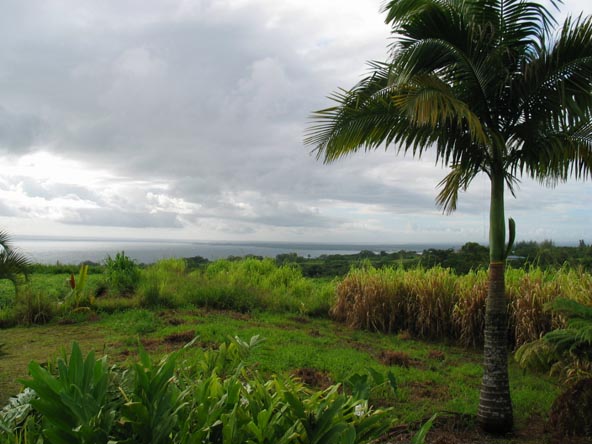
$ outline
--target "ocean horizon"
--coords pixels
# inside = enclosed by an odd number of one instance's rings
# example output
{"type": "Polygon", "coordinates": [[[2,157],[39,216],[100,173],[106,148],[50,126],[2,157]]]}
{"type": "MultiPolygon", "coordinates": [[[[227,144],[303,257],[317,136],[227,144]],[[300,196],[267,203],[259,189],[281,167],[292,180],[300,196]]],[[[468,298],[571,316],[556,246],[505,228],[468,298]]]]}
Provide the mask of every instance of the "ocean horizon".
{"type": "Polygon", "coordinates": [[[123,239],[104,238],[56,237],[15,236],[12,244],[34,262],[44,264],[78,264],[85,261],[102,262],[109,256],[113,257],[117,252],[124,251],[126,255],[140,263],[149,264],[165,258],[182,258],[199,256],[212,260],[236,256],[242,257],[250,255],[275,258],[278,254],[295,253],[303,257],[316,257],[335,254],[356,254],[363,250],[368,250],[377,253],[384,251],[389,253],[402,250],[419,252],[429,248],[458,248],[459,244],[431,244],[411,243],[407,244],[345,243],[283,242],[268,241],[214,241],[123,239]]]}

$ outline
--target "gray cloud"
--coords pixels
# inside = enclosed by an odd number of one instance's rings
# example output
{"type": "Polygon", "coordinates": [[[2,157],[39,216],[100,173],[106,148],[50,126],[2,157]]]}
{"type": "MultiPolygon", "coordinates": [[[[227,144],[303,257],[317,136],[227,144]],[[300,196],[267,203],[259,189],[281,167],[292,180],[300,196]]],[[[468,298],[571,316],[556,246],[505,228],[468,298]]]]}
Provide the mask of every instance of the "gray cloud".
{"type": "MultiPolygon", "coordinates": [[[[388,30],[378,12],[381,1],[357,2],[193,0],[62,2],[55,0],[5,1],[0,19],[0,96],[4,99],[0,111],[0,150],[17,157],[24,152],[39,149],[79,161],[88,168],[108,171],[112,176],[97,184],[15,177],[0,184],[7,194],[18,184],[23,204],[13,204],[20,216],[48,217],[66,224],[186,229],[189,236],[200,235],[202,228],[231,237],[268,233],[279,238],[339,230],[347,231],[364,217],[378,221],[385,233],[396,229],[387,225],[386,217],[437,217],[435,186],[447,171],[434,166],[430,156],[416,163],[384,152],[368,153],[327,166],[318,163],[301,142],[310,112],[330,104],[324,97],[339,86],[350,86],[363,74],[366,60],[385,58],[388,30]],[[60,211],[52,214],[50,208],[60,198],[60,211]]],[[[461,196],[459,212],[472,217],[480,215],[489,192],[478,179],[472,191],[461,196]]],[[[542,192],[531,186],[524,194],[539,199],[519,197],[522,208],[540,209],[542,192]]],[[[570,198],[558,194],[546,201],[549,208],[570,198]]]]}
{"type": "Polygon", "coordinates": [[[0,105],[0,150],[9,150],[13,152],[25,151],[29,149],[36,143],[40,141],[43,130],[43,124],[41,118],[33,114],[24,114],[11,112],[0,105]]]}
{"type": "Polygon", "coordinates": [[[143,213],[120,211],[109,209],[81,209],[76,211],[75,215],[64,218],[60,221],[69,224],[77,224],[110,227],[152,228],[181,228],[182,224],[180,223],[176,214],[163,212],[155,213],[143,213]]]}

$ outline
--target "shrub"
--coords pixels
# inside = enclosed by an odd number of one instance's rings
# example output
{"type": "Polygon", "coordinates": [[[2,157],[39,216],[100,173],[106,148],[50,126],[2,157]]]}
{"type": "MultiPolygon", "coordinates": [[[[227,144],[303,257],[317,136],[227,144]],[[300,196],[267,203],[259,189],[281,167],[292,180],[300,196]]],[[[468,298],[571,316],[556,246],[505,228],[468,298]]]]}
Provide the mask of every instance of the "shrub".
{"type": "Polygon", "coordinates": [[[571,435],[592,437],[592,416],[590,413],[592,410],[592,379],[582,379],[569,386],[553,403],[549,416],[549,422],[551,427],[557,434],[570,436],[571,435]]]}
{"type": "Polygon", "coordinates": [[[170,307],[174,307],[182,304],[181,295],[181,290],[183,286],[187,284],[187,278],[185,273],[186,267],[185,261],[181,259],[163,259],[147,268],[142,274],[138,289],[138,293],[141,306],[148,307],[163,306],[170,307]]]}
{"type": "Polygon", "coordinates": [[[138,266],[135,261],[126,256],[123,251],[116,254],[115,259],[108,255],[105,261],[105,270],[106,282],[111,291],[119,295],[129,296],[129,295],[133,294],[140,280],[140,271],[138,266]]]}
{"type": "Polygon", "coordinates": [[[35,324],[44,324],[50,321],[54,316],[57,308],[55,302],[50,299],[47,294],[40,290],[31,288],[30,286],[24,286],[18,294],[12,311],[16,323],[28,325],[35,324]]]}
{"type": "Polygon", "coordinates": [[[109,369],[105,358],[97,360],[92,352],[84,359],[78,346],[75,342],[69,359],[58,360],[57,376],[53,376],[50,372],[33,361],[29,366],[30,380],[22,381],[25,386],[35,391],[39,398],[30,401],[31,405],[44,420],[43,435],[51,442],[76,442],[82,444],[99,444],[108,442],[116,413],[110,408],[109,391],[109,369]]]}
{"type": "Polygon", "coordinates": [[[316,284],[303,277],[299,268],[291,264],[279,266],[271,259],[246,258],[240,261],[219,260],[209,264],[204,270],[197,270],[188,275],[186,284],[179,288],[183,301],[198,306],[220,309],[230,309],[244,312],[258,309],[279,312],[294,312],[311,315],[326,316],[328,312],[333,295],[334,284],[316,284]]]}
{"type": "Polygon", "coordinates": [[[566,318],[566,324],[563,328],[559,328],[548,333],[541,339],[522,345],[516,352],[515,358],[522,367],[538,370],[550,370],[568,380],[592,379],[592,306],[587,306],[572,300],[559,298],[546,305],[547,310],[561,315],[566,318]]]}
{"type": "Polygon", "coordinates": [[[76,310],[82,308],[90,308],[93,304],[94,300],[94,296],[87,287],[88,269],[88,265],[81,265],[77,280],[73,274],[70,275],[69,283],[71,290],[69,294],[65,297],[64,305],[72,310],[76,310]]]}

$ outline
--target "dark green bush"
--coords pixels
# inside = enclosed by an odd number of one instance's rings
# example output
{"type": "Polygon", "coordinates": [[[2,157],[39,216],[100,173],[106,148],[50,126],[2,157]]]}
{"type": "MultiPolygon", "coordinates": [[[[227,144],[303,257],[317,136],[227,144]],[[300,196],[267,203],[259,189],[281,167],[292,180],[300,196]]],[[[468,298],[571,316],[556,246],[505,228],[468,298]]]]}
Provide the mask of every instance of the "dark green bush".
{"type": "Polygon", "coordinates": [[[131,259],[122,251],[117,253],[115,257],[107,256],[105,263],[105,270],[106,282],[111,292],[119,295],[128,296],[132,295],[135,291],[140,280],[140,270],[136,262],[131,259]]]}
{"type": "Polygon", "coordinates": [[[12,312],[16,323],[25,325],[38,324],[44,324],[52,320],[56,312],[57,308],[55,301],[50,298],[46,293],[38,289],[31,288],[30,286],[25,286],[18,292],[12,312]]]}

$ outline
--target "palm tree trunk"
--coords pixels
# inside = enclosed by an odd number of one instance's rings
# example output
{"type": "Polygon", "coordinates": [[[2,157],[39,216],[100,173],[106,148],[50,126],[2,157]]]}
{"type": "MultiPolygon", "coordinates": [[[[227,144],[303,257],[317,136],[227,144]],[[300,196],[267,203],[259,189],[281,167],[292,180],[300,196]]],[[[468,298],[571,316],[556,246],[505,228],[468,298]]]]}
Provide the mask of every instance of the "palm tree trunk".
{"type": "Polygon", "coordinates": [[[507,345],[507,306],[505,292],[505,228],[504,205],[504,180],[503,173],[492,173],[491,180],[490,227],[490,251],[489,288],[486,306],[486,313],[484,337],[484,373],[482,383],[478,413],[478,420],[481,427],[486,431],[492,433],[505,433],[511,431],[513,427],[513,418],[509,384],[507,358],[508,354],[507,345]]]}

